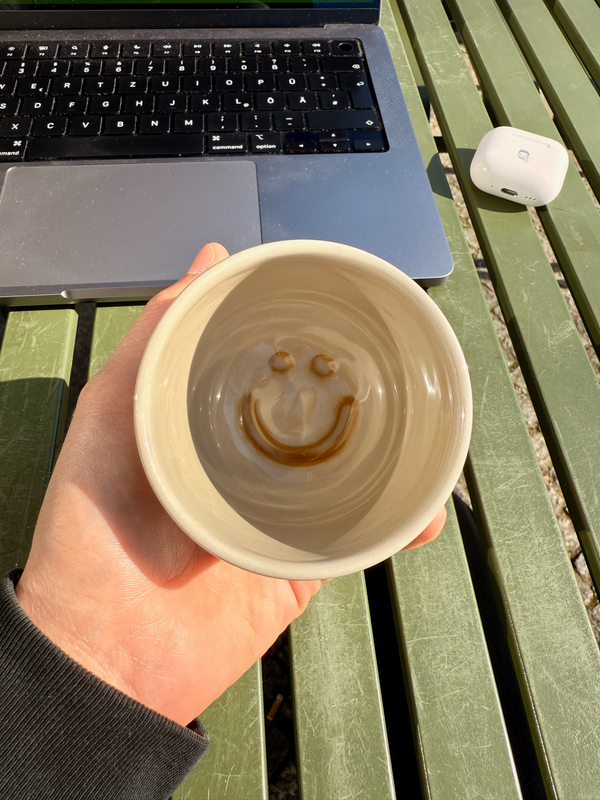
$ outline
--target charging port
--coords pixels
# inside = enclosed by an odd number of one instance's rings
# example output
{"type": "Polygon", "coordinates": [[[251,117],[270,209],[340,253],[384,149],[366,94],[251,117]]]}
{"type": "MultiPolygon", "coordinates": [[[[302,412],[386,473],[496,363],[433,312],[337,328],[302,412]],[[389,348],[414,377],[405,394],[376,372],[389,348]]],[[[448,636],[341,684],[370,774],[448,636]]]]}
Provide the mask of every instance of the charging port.
{"type": "Polygon", "coordinates": [[[501,188],[501,192],[514,197],[518,196],[518,192],[515,191],[511,189],[505,188],[501,188]]]}

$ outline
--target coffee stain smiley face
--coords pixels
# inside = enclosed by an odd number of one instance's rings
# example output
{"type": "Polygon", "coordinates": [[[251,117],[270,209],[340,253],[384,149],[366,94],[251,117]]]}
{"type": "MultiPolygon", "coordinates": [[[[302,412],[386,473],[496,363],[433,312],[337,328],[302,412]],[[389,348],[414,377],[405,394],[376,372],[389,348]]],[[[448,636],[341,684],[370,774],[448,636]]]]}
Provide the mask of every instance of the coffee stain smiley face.
{"type": "Polygon", "coordinates": [[[257,370],[247,391],[240,400],[240,420],[245,436],[259,453],[276,463],[291,466],[311,466],[330,460],[344,448],[356,427],[358,416],[358,403],[354,395],[349,393],[347,384],[337,372],[334,360],[324,353],[315,353],[302,346],[295,354],[279,349],[271,355],[263,369],[257,370]]]}

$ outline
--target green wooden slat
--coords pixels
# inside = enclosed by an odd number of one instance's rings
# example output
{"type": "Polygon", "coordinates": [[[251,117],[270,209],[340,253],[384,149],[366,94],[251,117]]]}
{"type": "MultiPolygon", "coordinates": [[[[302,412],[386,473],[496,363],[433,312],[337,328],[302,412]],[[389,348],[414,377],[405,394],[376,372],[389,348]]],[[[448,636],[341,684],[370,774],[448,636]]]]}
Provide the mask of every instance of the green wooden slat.
{"type": "MultiPolygon", "coordinates": [[[[457,259],[455,271],[447,285],[430,291],[455,329],[469,363],[474,399],[474,426],[468,472],[471,494],[491,544],[490,557],[502,596],[513,653],[549,797],[577,800],[596,796],[600,780],[600,657],[575,581],[499,346],[481,337],[480,292],[476,294],[471,275],[457,259]]],[[[578,378],[569,362],[573,337],[568,326],[553,330],[556,303],[548,289],[550,268],[532,239],[523,213],[517,207],[472,190],[465,180],[470,156],[490,124],[441,4],[434,0],[406,0],[402,8],[427,86],[468,199],[470,211],[501,289],[508,284],[511,300],[521,298],[516,319],[513,307],[504,300],[510,328],[520,325],[534,354],[540,350],[540,340],[555,351],[565,372],[551,370],[557,389],[578,378]],[[549,314],[539,324],[535,314],[549,314]]],[[[438,202],[455,257],[460,228],[455,220],[452,228],[439,196],[438,202]]],[[[588,398],[577,398],[583,409],[588,398]]],[[[573,399],[570,386],[566,399],[573,399]]]]}
{"type": "MultiPolygon", "coordinates": [[[[449,5],[458,28],[468,48],[487,96],[500,123],[527,130],[561,141],[559,134],[533,82],[528,69],[495,3],[491,0],[450,0],[449,5]]],[[[594,344],[600,351],[600,215],[574,164],[571,161],[564,186],[558,198],[547,207],[540,209],[540,216],[594,344]]],[[[600,24],[600,10],[596,5],[597,15],[600,24]]]]}
{"type": "Polygon", "coordinates": [[[267,798],[266,750],[262,701],[262,682],[260,662],[257,662],[238,682],[229,689],[202,714],[202,721],[211,734],[211,742],[207,753],[173,796],[173,800],[217,800],[250,800],[267,798]]]}
{"type": "Polygon", "coordinates": [[[600,86],[600,9],[594,0],[546,0],[547,5],[560,23],[583,62],[597,84],[600,86]]]}
{"type": "Polygon", "coordinates": [[[17,566],[24,566],[29,550],[31,538],[50,474],[56,446],[62,431],[77,324],[77,313],[73,309],[16,311],[9,313],[0,356],[0,573],[17,566]]]}
{"type": "Polygon", "coordinates": [[[375,659],[363,572],[325,583],[301,617],[292,623],[290,636],[299,783],[302,800],[357,800],[361,798],[392,800],[395,796],[375,659]]]}
{"type": "Polygon", "coordinates": [[[436,541],[426,546],[398,554],[392,559],[391,574],[411,697],[415,712],[415,728],[421,756],[419,761],[428,798],[444,800],[464,800],[465,796],[489,800],[520,798],[521,794],[495,685],[457,521],[450,500],[447,506],[449,516],[443,532],[436,541]]]}
{"type": "MultiPolygon", "coordinates": [[[[448,800],[472,797],[493,799],[519,797],[520,793],[475,599],[453,508],[450,501],[448,521],[442,534],[434,544],[394,556],[392,574],[413,709],[413,716],[423,785],[430,800],[448,800]],[[448,736],[447,724],[453,728],[448,736]]],[[[393,26],[387,1],[382,8],[382,20],[412,121],[453,253],[456,269],[447,284],[430,292],[464,340],[465,317],[469,326],[477,327],[477,350],[474,357],[491,358],[503,381],[504,394],[509,398],[504,420],[518,429],[534,470],[536,464],[514,395],[481,288],[430,130],[409,72],[404,49],[393,35],[393,26]]],[[[474,437],[478,438],[481,422],[476,415],[474,437]]],[[[546,503],[544,488],[538,485],[538,492],[546,503]]]]}
{"type": "Polygon", "coordinates": [[[518,41],[534,71],[542,89],[555,115],[557,123],[570,143],[596,195],[600,197],[600,138],[598,132],[600,125],[600,97],[553,17],[542,0],[498,0],[518,41]]]}
{"type": "Polygon", "coordinates": [[[98,306],[96,310],[89,363],[88,378],[92,377],[109,357],[142,312],[144,307],[140,305],[132,306],[98,306]]]}
{"type": "Polygon", "coordinates": [[[383,0],[381,8],[381,16],[380,23],[386,32],[386,36],[393,58],[395,51],[399,48],[402,52],[400,59],[402,63],[407,62],[410,69],[401,79],[401,70],[397,70],[399,80],[403,89],[405,81],[409,87],[415,83],[428,118],[430,113],[430,105],[426,87],[417,61],[410,43],[409,36],[398,7],[394,2],[392,6],[388,0],[383,0]]]}
{"type": "MultiPolygon", "coordinates": [[[[207,709],[201,717],[211,736],[211,742],[208,752],[173,796],[175,800],[267,800],[268,792],[260,662],[257,662],[242,678],[207,709]]],[[[97,307],[92,340],[89,373],[91,378],[116,348],[143,310],[143,306],[97,307]]]]}

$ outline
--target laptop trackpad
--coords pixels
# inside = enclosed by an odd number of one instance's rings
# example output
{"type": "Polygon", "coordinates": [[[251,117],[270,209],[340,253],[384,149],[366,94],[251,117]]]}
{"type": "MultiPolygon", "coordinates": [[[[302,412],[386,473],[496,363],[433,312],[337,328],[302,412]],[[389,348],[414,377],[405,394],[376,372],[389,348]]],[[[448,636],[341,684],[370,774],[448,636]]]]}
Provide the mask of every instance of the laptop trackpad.
{"type": "Polygon", "coordinates": [[[172,283],[186,271],[203,244],[210,241],[219,241],[232,253],[261,243],[261,233],[256,168],[252,161],[178,162],[84,165],[17,166],[8,170],[0,201],[0,283],[7,289],[47,287],[48,294],[59,293],[70,299],[105,296],[133,296],[154,293],[158,287],[172,283]]]}

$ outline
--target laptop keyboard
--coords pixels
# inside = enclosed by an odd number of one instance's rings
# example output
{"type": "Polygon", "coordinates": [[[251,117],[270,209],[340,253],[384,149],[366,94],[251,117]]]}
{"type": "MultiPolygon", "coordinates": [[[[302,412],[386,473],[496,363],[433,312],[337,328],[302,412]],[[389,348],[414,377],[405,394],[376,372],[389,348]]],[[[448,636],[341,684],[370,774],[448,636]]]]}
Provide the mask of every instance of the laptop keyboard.
{"type": "Polygon", "coordinates": [[[211,155],[333,153],[384,151],[388,148],[361,44],[358,40],[222,41],[160,42],[134,41],[0,44],[0,161],[211,155]]]}

